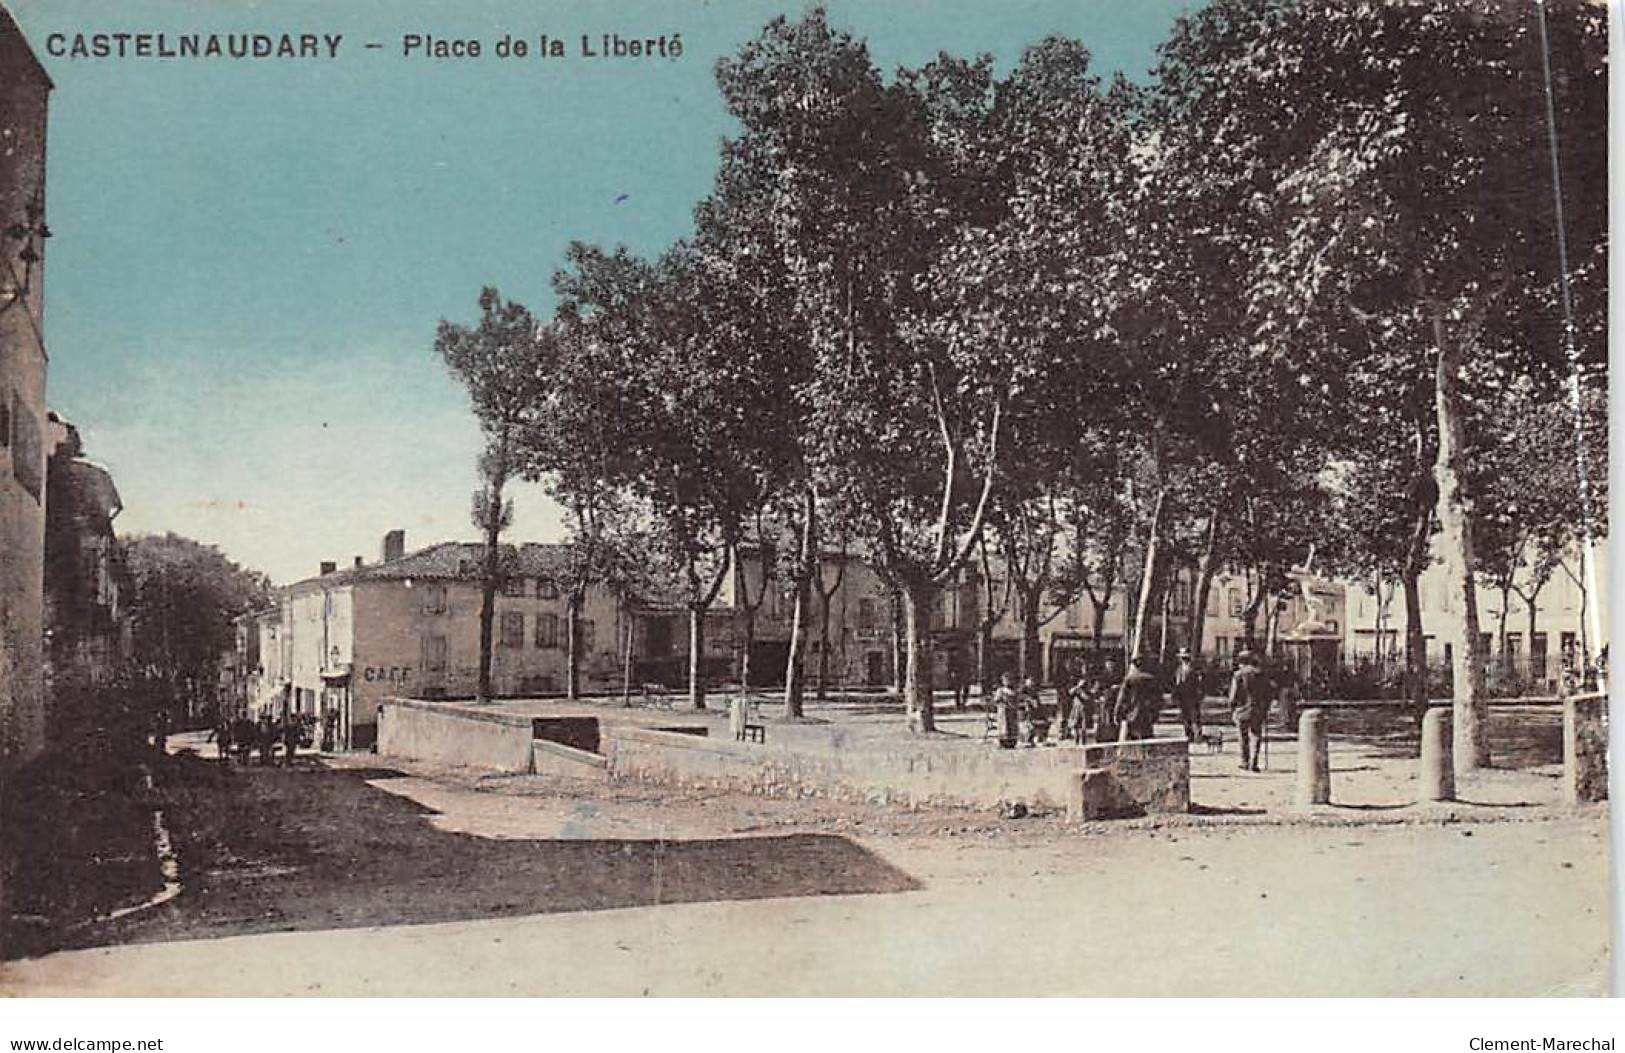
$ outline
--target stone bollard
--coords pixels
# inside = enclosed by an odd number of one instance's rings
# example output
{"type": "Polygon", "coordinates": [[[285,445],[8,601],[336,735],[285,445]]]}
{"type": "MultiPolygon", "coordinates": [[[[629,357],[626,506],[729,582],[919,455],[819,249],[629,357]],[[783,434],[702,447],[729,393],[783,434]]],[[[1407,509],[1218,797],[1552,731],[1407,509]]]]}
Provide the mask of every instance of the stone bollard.
{"type": "Polygon", "coordinates": [[[748,719],[748,701],[743,697],[736,697],[730,700],[729,717],[729,728],[733,738],[737,741],[743,741],[745,737],[745,729],[748,719]]]}
{"type": "Polygon", "coordinates": [[[1298,728],[1298,769],[1295,804],[1300,807],[1330,804],[1330,779],[1327,735],[1322,710],[1309,708],[1300,714],[1298,728]]]}
{"type": "Polygon", "coordinates": [[[1573,805],[1605,800],[1608,794],[1606,711],[1608,696],[1595,694],[1568,697],[1564,702],[1563,765],[1563,795],[1565,803],[1573,805]]]}
{"type": "Polygon", "coordinates": [[[1447,707],[1431,708],[1425,713],[1422,724],[1419,791],[1419,801],[1449,801],[1455,799],[1452,730],[1452,713],[1447,707]]]}

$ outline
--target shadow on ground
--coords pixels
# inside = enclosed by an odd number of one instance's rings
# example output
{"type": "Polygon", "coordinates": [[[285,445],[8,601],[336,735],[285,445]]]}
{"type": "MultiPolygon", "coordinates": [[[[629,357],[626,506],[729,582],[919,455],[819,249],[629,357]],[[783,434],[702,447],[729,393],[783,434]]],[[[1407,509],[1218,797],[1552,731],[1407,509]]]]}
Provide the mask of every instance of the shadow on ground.
{"type": "Polygon", "coordinates": [[[415,924],[675,903],[756,899],[769,897],[901,892],[921,887],[918,882],[844,837],[816,834],[699,840],[494,840],[439,830],[424,820],[433,810],[366,783],[399,774],[387,769],[330,769],[313,762],[295,769],[226,767],[193,756],[170,757],[163,776],[166,816],[180,859],[183,893],[152,911],[66,933],[47,933],[21,952],[33,955],[69,947],[219,937],[251,933],[415,924]]]}

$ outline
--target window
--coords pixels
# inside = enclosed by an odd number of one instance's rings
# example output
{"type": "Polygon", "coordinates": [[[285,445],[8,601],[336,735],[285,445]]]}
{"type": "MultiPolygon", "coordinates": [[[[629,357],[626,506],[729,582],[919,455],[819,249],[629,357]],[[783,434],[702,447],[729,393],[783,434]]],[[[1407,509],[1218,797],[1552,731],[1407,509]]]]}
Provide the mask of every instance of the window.
{"type": "Polygon", "coordinates": [[[875,601],[871,598],[862,598],[859,602],[857,622],[860,631],[872,630],[875,626],[876,618],[875,601]]]}
{"type": "Polygon", "coordinates": [[[537,598],[547,600],[556,600],[558,597],[558,589],[555,583],[548,579],[540,577],[537,581],[536,594],[537,598]]]}
{"type": "Polygon", "coordinates": [[[441,614],[446,612],[446,586],[441,583],[434,583],[423,586],[423,612],[429,614],[441,614]]]}
{"type": "Polygon", "coordinates": [[[1548,676],[1548,663],[1547,652],[1548,644],[1547,633],[1537,632],[1532,635],[1530,656],[1531,664],[1531,674],[1535,679],[1542,680],[1548,676]]]}
{"type": "Polygon", "coordinates": [[[1243,593],[1239,589],[1231,588],[1229,592],[1229,612],[1231,618],[1240,618],[1244,616],[1245,605],[1243,593]]]}
{"type": "Polygon", "coordinates": [[[579,655],[589,655],[594,651],[596,644],[596,634],[594,620],[584,619],[578,622],[579,655]]]}
{"type": "Polygon", "coordinates": [[[1170,614],[1174,616],[1184,616],[1190,614],[1192,603],[1191,584],[1188,579],[1181,577],[1171,583],[1170,610],[1170,614]]]}
{"type": "Polygon", "coordinates": [[[1224,659],[1228,657],[1230,649],[1230,639],[1227,637],[1220,636],[1215,638],[1214,643],[1215,658],[1224,659]]]}
{"type": "Polygon", "coordinates": [[[501,613],[500,624],[500,646],[507,648],[516,648],[523,646],[524,634],[524,613],[516,611],[509,611],[501,613]]]}
{"type": "Polygon", "coordinates": [[[523,598],[526,594],[527,579],[521,576],[513,576],[504,579],[502,589],[503,595],[515,598],[523,598]]]}
{"type": "Polygon", "coordinates": [[[445,670],[447,649],[446,638],[438,634],[421,637],[421,664],[426,672],[441,672],[445,670]]]}
{"type": "Polygon", "coordinates": [[[535,645],[540,648],[550,649],[559,647],[558,616],[551,613],[543,613],[537,616],[535,632],[535,645]]]}
{"type": "Polygon", "coordinates": [[[1493,653],[1493,634],[1488,632],[1479,633],[1478,652],[1479,656],[1486,656],[1493,653]]]}

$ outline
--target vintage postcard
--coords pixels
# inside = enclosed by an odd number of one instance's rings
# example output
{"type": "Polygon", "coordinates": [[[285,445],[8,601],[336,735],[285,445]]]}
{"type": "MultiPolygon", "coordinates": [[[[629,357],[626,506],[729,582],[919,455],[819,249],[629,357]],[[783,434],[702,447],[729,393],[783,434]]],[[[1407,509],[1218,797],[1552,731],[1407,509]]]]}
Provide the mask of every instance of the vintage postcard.
{"type": "MultiPolygon", "coordinates": [[[[1612,992],[1613,911],[1608,804],[1608,6],[1574,0],[1054,0],[430,2],[5,0],[0,8],[0,994],[27,996],[1063,996],[1094,997],[1597,996],[1612,992]]],[[[1613,1049],[1580,1025],[1543,1046],[1485,1030],[1472,1049],[1613,1049]]]]}

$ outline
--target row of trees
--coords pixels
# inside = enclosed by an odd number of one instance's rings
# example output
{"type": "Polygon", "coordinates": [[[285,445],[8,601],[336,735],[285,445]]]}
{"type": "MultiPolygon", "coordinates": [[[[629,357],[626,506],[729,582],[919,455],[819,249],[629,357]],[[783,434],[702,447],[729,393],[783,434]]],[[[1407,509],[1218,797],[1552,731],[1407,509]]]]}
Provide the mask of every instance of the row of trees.
{"type": "Polygon", "coordinates": [[[1410,661],[1422,656],[1418,578],[1437,553],[1449,564],[1469,623],[1456,649],[1458,760],[1483,763],[1475,590],[1480,580],[1533,597],[1580,535],[1603,530],[1606,209],[1605,12],[1586,2],[1308,5],[1281,0],[1220,0],[1175,26],[1146,85],[1098,76],[1082,43],[1054,37],[1032,45],[1002,77],[990,57],[949,57],[884,77],[863,44],[816,11],[797,21],[776,19],[715,71],[738,133],[723,142],[713,192],[695,208],[694,234],[653,260],[577,242],[553,280],[558,310],[544,322],[487,289],[477,327],[441,323],[438,350],[469,387],[489,441],[475,515],[492,546],[509,517],[501,486],[514,475],[544,480],[571,518],[576,605],[588,584],[646,567],[690,610],[692,703],[703,707],[704,617],[740,550],[763,551],[795,606],[785,706],[800,712],[802,652],[821,552],[849,548],[869,559],[900,605],[905,697],[912,727],[934,728],[927,623],[936,594],[980,564],[982,631],[1008,607],[1031,647],[1044,621],[1085,595],[1100,613],[1121,593],[1134,615],[1129,645],[1138,654],[1177,567],[1196,580],[1188,637],[1199,644],[1210,582],[1222,566],[1246,574],[1248,635],[1267,625],[1292,568],[1308,563],[1405,591],[1410,661]],[[632,535],[652,558],[625,559],[632,535]]]}

